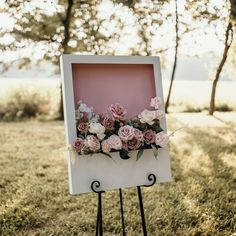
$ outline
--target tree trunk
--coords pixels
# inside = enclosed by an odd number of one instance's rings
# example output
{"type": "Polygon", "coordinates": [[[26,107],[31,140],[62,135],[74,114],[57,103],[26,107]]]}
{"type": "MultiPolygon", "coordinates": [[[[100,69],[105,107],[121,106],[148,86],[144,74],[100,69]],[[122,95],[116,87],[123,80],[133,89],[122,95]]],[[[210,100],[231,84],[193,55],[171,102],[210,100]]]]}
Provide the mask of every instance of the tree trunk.
{"type": "MultiPolygon", "coordinates": [[[[74,0],[68,0],[68,3],[66,11],[65,17],[62,21],[62,23],[64,27],[64,39],[61,44],[62,46],[62,53],[67,54],[65,53],[69,53],[68,50],[68,43],[70,39],[70,26],[72,14],[72,9],[74,2],[74,0]]],[[[59,115],[59,119],[63,120],[64,118],[63,100],[62,89],[62,84],[60,84],[60,94],[61,94],[60,98],[59,115]]]]}
{"type": "Polygon", "coordinates": [[[219,65],[217,69],[216,75],[214,80],[213,81],[211,95],[209,110],[209,114],[212,115],[214,114],[215,110],[215,99],[217,83],[218,83],[220,76],[222,70],[227,58],[228,52],[233,40],[233,33],[232,24],[230,20],[229,21],[228,26],[227,26],[225,38],[224,49],[223,55],[219,65]]]}
{"type": "Polygon", "coordinates": [[[59,115],[58,119],[60,120],[64,120],[64,110],[63,99],[62,86],[62,82],[60,82],[60,88],[59,86],[60,92],[60,96],[59,111],[59,115]]]}
{"type": "Polygon", "coordinates": [[[175,0],[175,31],[176,35],[175,50],[174,62],[172,70],[171,79],[169,88],[166,102],[165,107],[165,112],[168,113],[168,109],[170,101],[170,98],[172,90],[173,82],[175,77],[175,73],[177,65],[178,50],[179,46],[179,28],[178,13],[178,9],[177,0],[175,0]]]}

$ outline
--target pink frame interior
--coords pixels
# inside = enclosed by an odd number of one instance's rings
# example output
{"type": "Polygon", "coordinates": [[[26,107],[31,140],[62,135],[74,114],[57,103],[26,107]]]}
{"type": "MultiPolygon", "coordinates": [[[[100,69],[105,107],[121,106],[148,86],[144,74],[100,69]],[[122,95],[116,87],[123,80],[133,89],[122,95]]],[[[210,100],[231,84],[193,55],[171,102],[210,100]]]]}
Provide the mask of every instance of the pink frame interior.
{"type": "Polygon", "coordinates": [[[128,110],[127,118],[131,118],[135,116],[143,110],[150,107],[149,105],[151,98],[156,96],[154,69],[152,64],[89,64],[77,63],[72,65],[72,74],[75,106],[80,99],[89,106],[95,107],[94,108],[95,113],[99,114],[105,112],[109,105],[119,102],[128,110]]]}

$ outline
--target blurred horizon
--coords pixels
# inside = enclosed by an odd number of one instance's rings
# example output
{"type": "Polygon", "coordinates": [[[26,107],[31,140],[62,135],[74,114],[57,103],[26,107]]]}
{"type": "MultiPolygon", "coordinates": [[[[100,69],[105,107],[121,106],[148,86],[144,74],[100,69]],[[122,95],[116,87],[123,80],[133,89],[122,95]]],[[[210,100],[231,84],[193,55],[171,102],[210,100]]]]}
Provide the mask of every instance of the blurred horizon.
{"type": "MultiPolygon", "coordinates": [[[[210,80],[210,81],[214,78],[214,74],[212,72],[212,66],[209,61],[211,61],[207,57],[203,58],[191,57],[181,57],[181,55],[178,59],[178,64],[176,69],[175,80],[188,80],[193,81],[191,80],[201,81],[210,80]]],[[[1,74],[0,79],[19,78],[23,79],[26,78],[60,78],[60,73],[56,72],[57,68],[50,63],[44,63],[39,66],[32,66],[31,68],[25,69],[11,68],[5,72],[1,74]]],[[[232,81],[236,79],[234,76],[236,72],[236,67],[232,69],[235,73],[222,73],[219,81],[232,81]]],[[[170,65],[167,67],[161,68],[162,78],[164,80],[170,80],[171,76],[171,71],[169,67],[171,67],[170,65]]]]}

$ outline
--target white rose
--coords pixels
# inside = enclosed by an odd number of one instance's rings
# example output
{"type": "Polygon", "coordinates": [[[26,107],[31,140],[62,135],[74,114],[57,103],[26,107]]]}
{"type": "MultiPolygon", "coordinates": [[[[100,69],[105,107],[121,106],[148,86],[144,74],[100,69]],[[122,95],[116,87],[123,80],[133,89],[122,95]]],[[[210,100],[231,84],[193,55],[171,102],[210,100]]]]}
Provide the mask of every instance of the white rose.
{"type": "Polygon", "coordinates": [[[164,111],[160,110],[156,110],[155,112],[156,116],[156,119],[160,120],[160,119],[164,117],[165,115],[164,111]]]}
{"type": "Polygon", "coordinates": [[[105,127],[99,123],[93,122],[89,124],[89,132],[95,134],[97,134],[98,137],[101,141],[105,136],[105,127]]]}
{"type": "Polygon", "coordinates": [[[95,115],[91,120],[92,122],[97,123],[99,119],[99,115],[95,115]]]}
{"type": "Polygon", "coordinates": [[[106,135],[103,133],[97,133],[97,138],[98,136],[99,140],[103,140],[104,139],[106,135]]]}
{"type": "MultiPolygon", "coordinates": [[[[88,118],[91,119],[92,118],[94,114],[93,109],[93,107],[91,107],[89,108],[88,106],[85,112],[88,114],[88,118]]],[[[94,121],[92,122],[96,122],[98,121],[94,121]]]]}
{"type": "Polygon", "coordinates": [[[76,120],[78,120],[82,118],[82,115],[78,109],[76,110],[75,111],[75,116],[76,120]]]}
{"type": "Polygon", "coordinates": [[[150,111],[145,109],[145,110],[141,112],[142,113],[138,116],[139,118],[141,123],[149,123],[147,124],[151,125],[155,122],[152,120],[156,119],[156,111],[150,111]]]}
{"type": "Polygon", "coordinates": [[[92,133],[96,134],[99,133],[104,133],[105,131],[105,127],[99,123],[95,122],[93,122],[89,124],[89,132],[92,133]]]}
{"type": "Polygon", "coordinates": [[[88,107],[87,106],[86,104],[82,103],[80,103],[79,107],[79,111],[82,112],[87,112],[88,107]]]}

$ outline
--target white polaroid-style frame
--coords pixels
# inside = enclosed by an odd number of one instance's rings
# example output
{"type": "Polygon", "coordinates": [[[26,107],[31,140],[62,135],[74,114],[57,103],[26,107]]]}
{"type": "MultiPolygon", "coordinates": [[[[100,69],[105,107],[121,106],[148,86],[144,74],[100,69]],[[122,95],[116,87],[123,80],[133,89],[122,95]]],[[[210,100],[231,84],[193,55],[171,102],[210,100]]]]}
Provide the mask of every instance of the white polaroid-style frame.
{"type": "MultiPolygon", "coordinates": [[[[151,149],[144,150],[143,156],[136,162],[137,151],[130,152],[131,159],[125,160],[121,159],[118,152],[113,152],[111,159],[102,154],[86,155],[73,157],[72,152],[67,151],[69,179],[69,188],[71,194],[76,194],[92,192],[91,185],[93,181],[100,181],[100,190],[108,190],[112,189],[136,186],[145,185],[149,183],[148,176],[151,174],[155,174],[157,183],[166,182],[171,180],[170,162],[167,147],[158,149],[158,157],[155,158],[151,149]]],[[[144,66],[149,65],[153,74],[155,95],[159,97],[164,101],[163,96],[160,63],[159,57],[123,56],[109,56],[79,55],[61,55],[61,70],[63,94],[64,112],[66,136],[66,141],[68,145],[72,144],[77,135],[76,129],[75,112],[76,103],[75,100],[75,95],[77,92],[74,87],[74,82],[78,76],[89,74],[87,79],[96,81],[96,77],[89,72],[98,69],[97,74],[102,73],[107,73],[104,71],[109,71],[109,66],[114,65],[114,73],[118,72],[118,65],[123,65],[123,68],[128,68],[137,65],[137,68],[144,66]],[[84,71],[83,67],[88,68],[81,74],[79,70],[84,71]],[[78,72],[74,73],[73,68],[77,68],[78,72]]],[[[99,93],[99,83],[92,87],[93,83],[89,82],[83,90],[83,83],[81,82],[78,90],[83,92],[85,90],[90,92],[86,95],[99,93]]],[[[166,121],[164,117],[160,122],[161,127],[166,131],[166,121]]],[[[118,87],[126,86],[122,78],[118,78],[118,87]]],[[[164,104],[162,104],[160,109],[164,110],[164,104]]],[[[96,101],[99,102],[99,95],[96,101]]],[[[146,85],[144,77],[144,87],[146,85]]],[[[80,78],[82,82],[84,78],[80,78]]],[[[109,104],[113,102],[112,100],[109,104]]],[[[93,106],[93,104],[88,105],[93,106]]]]}

